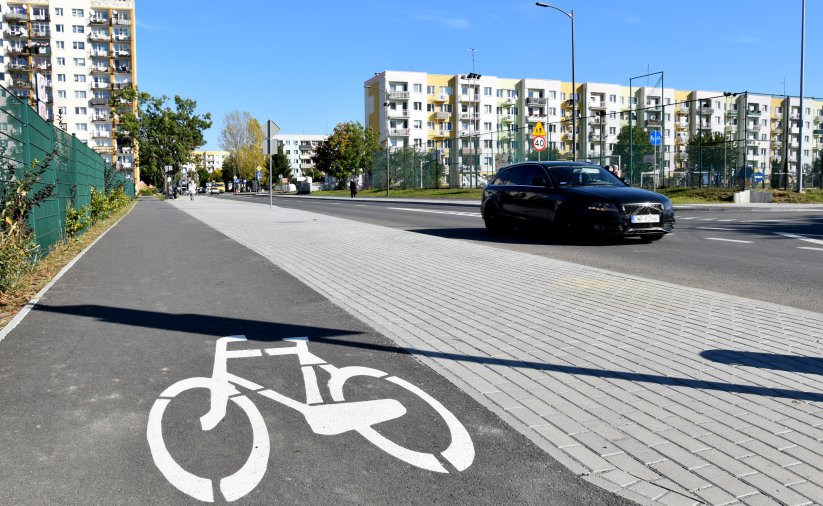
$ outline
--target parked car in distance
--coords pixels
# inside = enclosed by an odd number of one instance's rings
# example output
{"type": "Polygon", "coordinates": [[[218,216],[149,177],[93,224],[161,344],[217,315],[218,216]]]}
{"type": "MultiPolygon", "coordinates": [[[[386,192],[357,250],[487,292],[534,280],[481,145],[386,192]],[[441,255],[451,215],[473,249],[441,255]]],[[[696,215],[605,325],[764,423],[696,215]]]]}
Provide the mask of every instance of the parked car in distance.
{"type": "Polygon", "coordinates": [[[555,161],[551,162],[526,162],[514,164],[500,169],[491,183],[484,188],[481,200],[481,213],[488,231],[498,231],[507,225],[526,224],[536,225],[560,234],[579,233],[612,236],[639,236],[649,240],[657,240],[673,230],[675,219],[671,202],[666,196],[650,191],[631,187],[603,167],[586,162],[555,161]]]}
{"type": "Polygon", "coordinates": [[[212,193],[216,193],[218,194],[222,193],[225,193],[225,183],[221,181],[213,183],[212,189],[212,193]]]}

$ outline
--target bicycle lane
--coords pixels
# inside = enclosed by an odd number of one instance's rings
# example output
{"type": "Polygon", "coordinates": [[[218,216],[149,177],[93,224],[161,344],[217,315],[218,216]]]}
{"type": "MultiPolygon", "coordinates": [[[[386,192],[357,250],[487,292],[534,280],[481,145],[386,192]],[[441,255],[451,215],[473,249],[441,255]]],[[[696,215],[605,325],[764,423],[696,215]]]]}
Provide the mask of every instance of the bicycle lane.
{"type": "Polygon", "coordinates": [[[217,503],[233,498],[239,503],[433,503],[625,504],[629,502],[582,480],[432,370],[270,262],[163,201],[141,200],[133,211],[93,247],[45,295],[37,306],[0,344],[0,486],[4,504],[189,504],[212,495],[217,503]],[[200,417],[209,412],[210,400],[206,381],[182,379],[212,377],[219,338],[244,334],[248,340],[229,342],[228,372],[242,379],[223,419],[210,431],[200,430],[200,417]],[[326,387],[330,377],[345,383],[333,396],[326,387]],[[459,427],[465,427],[471,444],[460,438],[459,427]],[[153,408],[155,429],[147,431],[153,408]],[[306,348],[302,356],[292,353],[299,345],[306,348]],[[307,341],[281,341],[291,337],[306,337],[307,341]],[[219,481],[239,471],[235,480],[219,481]],[[250,350],[243,359],[237,350],[250,350]]]}

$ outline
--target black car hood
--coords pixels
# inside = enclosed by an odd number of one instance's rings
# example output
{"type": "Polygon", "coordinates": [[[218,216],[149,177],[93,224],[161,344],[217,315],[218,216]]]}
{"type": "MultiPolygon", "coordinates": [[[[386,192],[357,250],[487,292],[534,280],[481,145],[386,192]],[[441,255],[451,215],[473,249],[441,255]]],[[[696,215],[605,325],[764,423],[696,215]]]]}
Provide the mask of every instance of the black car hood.
{"type": "Polygon", "coordinates": [[[601,199],[613,202],[622,203],[649,202],[654,202],[663,204],[667,203],[669,199],[665,196],[655,192],[626,186],[621,187],[615,186],[566,186],[562,188],[565,193],[589,199],[601,199]]]}

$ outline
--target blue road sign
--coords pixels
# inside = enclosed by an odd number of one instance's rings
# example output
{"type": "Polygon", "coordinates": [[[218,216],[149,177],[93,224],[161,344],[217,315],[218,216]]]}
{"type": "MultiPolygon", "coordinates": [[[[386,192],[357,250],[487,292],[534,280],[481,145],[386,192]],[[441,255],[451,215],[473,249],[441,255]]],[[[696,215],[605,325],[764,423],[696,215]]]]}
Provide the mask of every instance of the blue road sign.
{"type": "Polygon", "coordinates": [[[762,182],[764,178],[764,174],[761,172],[755,172],[753,175],[753,181],[757,183],[758,183],[762,182]]]}
{"type": "Polygon", "coordinates": [[[660,132],[661,131],[654,130],[650,131],[650,141],[651,145],[656,146],[660,145],[662,141],[662,136],[660,132]]]}
{"type": "Polygon", "coordinates": [[[262,171],[258,170],[256,174],[257,181],[262,180],[262,171]]]}

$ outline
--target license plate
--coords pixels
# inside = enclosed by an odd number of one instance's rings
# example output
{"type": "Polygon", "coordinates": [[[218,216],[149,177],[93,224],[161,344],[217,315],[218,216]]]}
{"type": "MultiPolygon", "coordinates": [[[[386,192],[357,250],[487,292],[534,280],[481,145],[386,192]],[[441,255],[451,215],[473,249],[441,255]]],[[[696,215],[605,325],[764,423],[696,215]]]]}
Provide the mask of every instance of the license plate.
{"type": "Polygon", "coordinates": [[[655,214],[647,214],[645,215],[631,215],[631,223],[660,223],[660,216],[655,214]]]}

